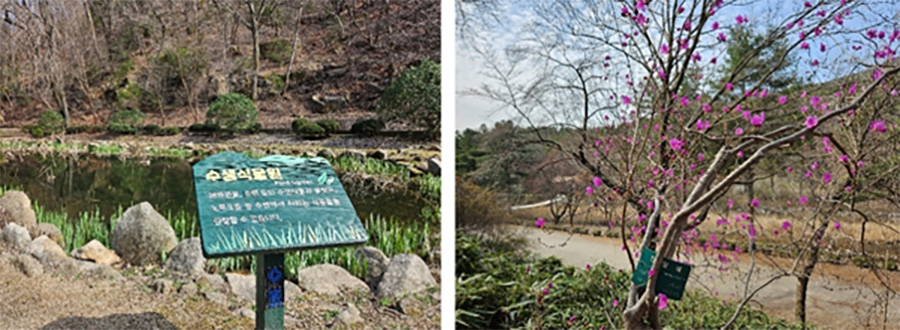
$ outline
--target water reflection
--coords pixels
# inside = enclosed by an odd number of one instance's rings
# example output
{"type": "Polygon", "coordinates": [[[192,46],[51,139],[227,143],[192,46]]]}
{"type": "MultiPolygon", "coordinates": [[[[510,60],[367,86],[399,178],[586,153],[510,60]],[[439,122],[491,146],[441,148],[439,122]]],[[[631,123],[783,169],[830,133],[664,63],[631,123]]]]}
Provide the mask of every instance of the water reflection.
{"type": "MultiPolygon", "coordinates": [[[[10,187],[21,187],[33,201],[50,210],[65,211],[73,219],[77,214],[98,209],[104,217],[114,214],[120,206],[124,208],[148,200],[161,214],[176,213],[184,210],[196,215],[196,204],[191,176],[191,163],[185,160],[165,159],[143,160],[127,160],[116,157],[100,157],[87,155],[62,157],[33,155],[11,160],[0,165],[0,185],[10,187]]],[[[411,221],[417,219],[425,203],[411,194],[397,193],[369,193],[357,190],[359,185],[343,182],[361,219],[373,214],[393,216],[402,221],[411,221]]]]}

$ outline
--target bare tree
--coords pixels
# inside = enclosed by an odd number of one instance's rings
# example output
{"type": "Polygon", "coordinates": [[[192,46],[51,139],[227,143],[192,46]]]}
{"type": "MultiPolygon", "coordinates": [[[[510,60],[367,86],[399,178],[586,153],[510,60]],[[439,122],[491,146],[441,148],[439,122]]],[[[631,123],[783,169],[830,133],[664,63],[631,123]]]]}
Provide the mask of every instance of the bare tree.
{"type": "Polygon", "coordinates": [[[258,79],[260,67],[260,31],[264,17],[274,8],[277,6],[277,2],[273,0],[214,0],[216,6],[227,11],[250,32],[252,40],[253,50],[253,60],[254,70],[252,78],[252,84],[251,99],[256,100],[258,96],[258,79]],[[240,8],[245,6],[246,10],[240,8]]]}

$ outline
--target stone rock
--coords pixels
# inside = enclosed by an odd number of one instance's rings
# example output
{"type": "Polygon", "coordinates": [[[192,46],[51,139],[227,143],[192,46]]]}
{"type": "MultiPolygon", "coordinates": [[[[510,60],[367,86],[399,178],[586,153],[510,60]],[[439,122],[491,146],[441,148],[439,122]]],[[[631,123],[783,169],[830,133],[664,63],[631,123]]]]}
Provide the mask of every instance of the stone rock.
{"type": "Polygon", "coordinates": [[[152,291],[166,295],[171,294],[174,290],[173,281],[168,279],[156,279],[151,282],[148,286],[152,291]]]}
{"type": "Polygon", "coordinates": [[[121,258],[113,251],[106,248],[103,244],[96,240],[92,240],[83,246],[71,252],[72,257],[82,260],[92,261],[98,264],[110,266],[121,261],[121,258]]]}
{"type": "MultiPolygon", "coordinates": [[[[253,275],[246,275],[234,273],[226,273],[225,278],[233,293],[237,296],[251,302],[255,302],[256,298],[256,277],[253,275]]],[[[285,281],[285,301],[298,297],[301,293],[300,288],[295,284],[289,281],[285,281]]]]}
{"type": "Polygon", "coordinates": [[[129,208],[117,221],[113,235],[113,248],[125,262],[140,266],[159,263],[162,251],[168,253],[178,244],[174,231],[166,219],[159,214],[149,203],[143,202],[129,208]]]}
{"type": "Polygon", "coordinates": [[[343,292],[351,291],[369,291],[368,286],[361,280],[352,275],[344,269],[338,266],[329,264],[324,264],[303,268],[298,271],[299,287],[306,291],[313,292],[322,295],[339,295],[343,292]]]}
{"type": "Polygon", "coordinates": [[[354,254],[359,260],[367,262],[367,272],[365,280],[369,287],[375,290],[390,261],[383,252],[376,248],[370,246],[366,246],[357,249],[354,254]]]}
{"type": "Polygon", "coordinates": [[[197,294],[198,290],[198,285],[193,282],[189,282],[184,284],[179,288],[179,293],[189,296],[193,296],[197,294]]]}
{"type": "Polygon", "coordinates": [[[437,284],[424,261],[416,255],[408,254],[400,254],[394,256],[390,262],[378,285],[376,294],[380,298],[389,298],[394,299],[399,298],[407,294],[420,292],[430,287],[436,286],[437,284]]]}
{"type": "Polygon", "coordinates": [[[387,153],[385,150],[379,149],[368,154],[368,157],[371,158],[376,159],[383,160],[387,158],[387,153]]]}
{"type": "Polygon", "coordinates": [[[81,273],[88,277],[103,279],[117,280],[123,276],[109,265],[74,259],[70,259],[78,268],[81,273]]]}
{"type": "Polygon", "coordinates": [[[364,160],[366,156],[364,152],[353,150],[349,150],[344,152],[341,154],[341,157],[351,158],[359,160],[364,160]]]}
{"type": "Polygon", "coordinates": [[[256,285],[255,280],[255,276],[251,275],[246,275],[234,273],[225,273],[225,279],[228,284],[231,291],[233,293],[237,296],[251,302],[255,301],[255,289],[256,285]]]}
{"type": "Polygon", "coordinates": [[[229,288],[226,284],[225,280],[221,275],[215,274],[203,274],[195,280],[201,291],[206,292],[224,292],[229,288]]]}
{"type": "Polygon", "coordinates": [[[360,311],[352,304],[346,304],[340,309],[338,314],[336,318],[336,323],[342,324],[347,327],[351,327],[356,324],[363,322],[360,311]]]}
{"type": "Polygon", "coordinates": [[[321,149],[317,154],[318,157],[326,158],[331,159],[335,158],[335,154],[332,150],[328,149],[321,149]]]}
{"type": "Polygon", "coordinates": [[[409,315],[413,315],[420,314],[422,310],[422,305],[418,298],[412,295],[409,295],[402,298],[398,303],[399,310],[403,313],[409,315]]]}
{"type": "Polygon", "coordinates": [[[0,233],[0,241],[15,251],[25,248],[31,241],[31,238],[27,229],[15,223],[9,223],[0,233]]]}
{"type": "Polygon", "coordinates": [[[210,301],[217,304],[222,305],[226,304],[228,300],[226,295],[223,293],[215,291],[211,291],[213,292],[204,292],[202,293],[205,298],[210,301]]]}
{"type": "Polygon", "coordinates": [[[426,172],[431,174],[435,176],[440,176],[441,174],[441,163],[440,159],[435,157],[436,158],[431,158],[427,160],[427,163],[426,172]]]}
{"type": "Polygon", "coordinates": [[[40,236],[35,239],[27,246],[23,252],[36,258],[40,263],[46,267],[56,267],[62,264],[67,259],[66,254],[62,248],[57,243],[46,236],[40,236]]]}
{"type": "Polygon", "coordinates": [[[43,268],[39,261],[29,255],[23,254],[19,254],[14,257],[11,261],[12,265],[18,269],[22,273],[29,277],[34,277],[39,276],[43,274],[43,268]]]}
{"type": "MultiPolygon", "coordinates": [[[[37,228],[37,222],[35,213],[31,206],[31,202],[27,195],[21,191],[13,191],[6,191],[2,197],[0,197],[0,208],[5,209],[6,213],[8,213],[12,222],[16,223],[25,228],[35,237],[34,232],[37,228]]],[[[0,223],[0,227],[6,226],[6,223],[0,223]]]]}
{"type": "Polygon", "coordinates": [[[202,252],[201,242],[198,236],[181,241],[171,252],[166,261],[166,268],[173,271],[182,273],[193,276],[199,275],[205,272],[205,268],[206,260],[202,252]]]}
{"type": "Polygon", "coordinates": [[[47,236],[61,246],[65,246],[64,238],[60,230],[56,225],[49,223],[39,223],[36,232],[38,236],[45,235],[47,236]]]}
{"type": "Polygon", "coordinates": [[[254,319],[254,321],[256,316],[254,311],[249,308],[246,307],[242,308],[237,311],[237,315],[238,315],[242,317],[253,319],[254,319]]]}
{"type": "Polygon", "coordinates": [[[309,99],[308,108],[312,111],[318,113],[325,113],[340,112],[347,106],[348,100],[345,96],[340,96],[324,95],[316,94],[309,99]]]}

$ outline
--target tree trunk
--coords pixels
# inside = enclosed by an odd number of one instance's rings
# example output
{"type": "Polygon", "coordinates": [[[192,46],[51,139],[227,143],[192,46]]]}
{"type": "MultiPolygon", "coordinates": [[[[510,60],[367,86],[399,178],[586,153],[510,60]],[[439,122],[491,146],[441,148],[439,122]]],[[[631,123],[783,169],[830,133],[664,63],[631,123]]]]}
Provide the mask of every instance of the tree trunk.
{"type": "Polygon", "coordinates": [[[298,13],[297,20],[294,31],[292,45],[292,50],[290,56],[289,64],[287,69],[284,86],[282,91],[282,95],[285,95],[289,87],[290,83],[290,78],[293,68],[298,41],[299,32],[301,24],[301,20],[303,11],[303,7],[301,3],[298,13]]]}
{"type": "Polygon", "coordinates": [[[795,298],[795,319],[800,322],[806,322],[806,315],[805,311],[806,303],[807,292],[809,281],[809,277],[805,273],[798,276],[798,280],[795,298]]]}
{"type": "Polygon", "coordinates": [[[253,18],[252,23],[252,28],[251,28],[253,47],[253,56],[254,70],[252,78],[252,87],[251,96],[252,100],[256,101],[258,96],[258,82],[260,63],[260,57],[259,34],[259,25],[257,20],[253,18]]]}

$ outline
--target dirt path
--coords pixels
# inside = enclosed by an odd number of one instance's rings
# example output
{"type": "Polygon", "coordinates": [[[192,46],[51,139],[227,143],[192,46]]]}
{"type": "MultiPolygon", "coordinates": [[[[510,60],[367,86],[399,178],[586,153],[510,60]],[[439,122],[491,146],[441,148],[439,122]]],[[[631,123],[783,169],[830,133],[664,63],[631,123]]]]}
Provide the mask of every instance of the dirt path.
{"type": "MultiPolygon", "coordinates": [[[[807,319],[821,328],[836,329],[881,328],[883,315],[880,306],[873,306],[878,299],[873,291],[883,294],[883,290],[873,285],[866,285],[869,272],[850,266],[823,265],[815,271],[809,286],[807,302],[807,319]]],[[[616,268],[629,269],[631,264],[621,249],[621,241],[614,239],[539,230],[535,228],[510,227],[513,233],[527,239],[530,250],[542,256],[558,256],[565,264],[578,267],[605,262],[616,268]]],[[[749,257],[744,255],[739,263],[731,263],[729,271],[721,272],[717,269],[719,262],[711,263],[716,266],[703,267],[703,261],[691,260],[695,265],[688,283],[688,289],[702,290],[728,301],[737,301],[744,291],[744,279],[738,274],[745,273],[749,267],[749,257]]],[[[797,281],[792,277],[782,277],[758,292],[751,303],[760,307],[771,315],[793,321],[794,298],[797,281]]],[[[751,291],[778,272],[776,268],[762,264],[775,264],[767,261],[759,261],[751,283],[751,291]]],[[[900,298],[895,295],[889,303],[886,329],[900,329],[900,298]]]]}

